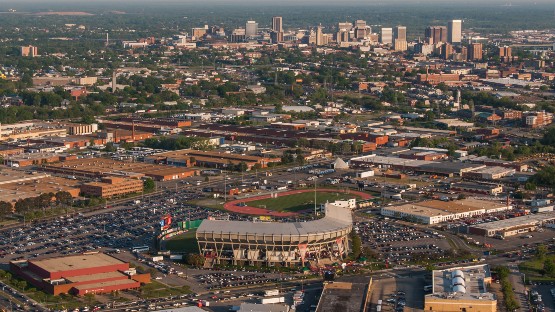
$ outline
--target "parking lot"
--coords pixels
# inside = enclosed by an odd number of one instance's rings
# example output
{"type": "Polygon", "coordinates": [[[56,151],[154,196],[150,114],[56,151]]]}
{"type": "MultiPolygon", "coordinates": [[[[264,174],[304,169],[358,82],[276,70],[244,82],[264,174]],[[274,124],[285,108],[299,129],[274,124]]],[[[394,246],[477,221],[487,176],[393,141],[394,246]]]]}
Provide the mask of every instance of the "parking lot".
{"type": "Polygon", "coordinates": [[[376,218],[369,220],[355,223],[355,230],[357,230],[362,240],[363,244],[380,253],[381,257],[388,260],[391,264],[402,264],[411,261],[421,261],[435,259],[440,259],[446,255],[446,251],[451,248],[448,242],[444,238],[444,236],[432,230],[421,230],[411,226],[402,224],[382,218],[376,218]]]}
{"type": "Polygon", "coordinates": [[[381,301],[381,311],[394,311],[398,312],[407,311],[423,311],[424,305],[424,289],[425,283],[423,277],[415,277],[411,278],[405,277],[379,277],[374,279],[371,292],[370,299],[371,306],[370,311],[375,311],[380,299],[381,301]]]}

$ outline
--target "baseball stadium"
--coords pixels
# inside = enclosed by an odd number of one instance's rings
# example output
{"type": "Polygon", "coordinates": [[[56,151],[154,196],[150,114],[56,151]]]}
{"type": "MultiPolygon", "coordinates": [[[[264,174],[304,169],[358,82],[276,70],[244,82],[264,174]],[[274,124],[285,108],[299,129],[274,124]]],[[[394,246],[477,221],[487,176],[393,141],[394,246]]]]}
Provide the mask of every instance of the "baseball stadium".
{"type": "Polygon", "coordinates": [[[300,264],[304,266],[306,262],[335,261],[343,259],[348,252],[348,236],[352,229],[352,218],[351,209],[327,203],[324,207],[325,214],[323,218],[314,221],[285,223],[273,222],[230,221],[218,220],[204,220],[197,229],[196,236],[200,252],[204,255],[208,265],[224,263],[274,266],[278,264],[289,266],[300,264]]]}

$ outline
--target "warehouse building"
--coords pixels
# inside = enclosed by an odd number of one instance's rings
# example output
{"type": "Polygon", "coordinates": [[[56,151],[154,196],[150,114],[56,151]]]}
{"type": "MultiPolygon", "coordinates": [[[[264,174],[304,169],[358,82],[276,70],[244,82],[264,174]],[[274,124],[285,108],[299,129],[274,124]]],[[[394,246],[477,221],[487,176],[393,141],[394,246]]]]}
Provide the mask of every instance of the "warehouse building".
{"type": "Polygon", "coordinates": [[[470,217],[487,213],[491,213],[513,209],[511,205],[508,206],[504,203],[471,199],[462,199],[464,200],[450,201],[446,202],[437,200],[432,200],[396,206],[386,206],[381,208],[381,214],[384,216],[408,220],[413,222],[417,222],[425,224],[436,224],[453,220],[470,217]]]}
{"type": "Polygon", "coordinates": [[[55,193],[63,191],[70,193],[73,197],[77,197],[79,195],[80,189],[77,181],[58,177],[53,177],[47,174],[39,173],[31,173],[31,174],[21,171],[16,171],[8,168],[0,170],[0,201],[8,202],[14,206],[17,201],[21,199],[31,198],[40,196],[42,194],[51,193],[55,193]]]}
{"type": "Polygon", "coordinates": [[[139,274],[126,263],[103,253],[97,253],[36,260],[23,260],[10,262],[10,271],[36,287],[51,295],[57,295],[68,293],[76,295],[95,294],[139,288],[141,284],[150,283],[150,274],[139,274]]]}
{"type": "Polygon", "coordinates": [[[474,225],[468,227],[468,231],[470,234],[474,234],[482,236],[496,237],[503,238],[530,232],[535,231],[539,228],[546,225],[555,223],[555,212],[551,211],[552,212],[547,212],[527,215],[519,217],[474,225]]]}
{"type": "Polygon", "coordinates": [[[497,180],[507,176],[511,176],[516,173],[515,169],[497,166],[489,167],[481,168],[476,170],[462,173],[463,178],[483,180],[497,180]]]}
{"type": "Polygon", "coordinates": [[[127,162],[109,159],[99,158],[89,158],[85,159],[78,159],[56,164],[44,165],[42,169],[45,171],[79,177],[94,178],[100,178],[108,176],[116,176],[132,178],[141,178],[145,176],[149,177],[157,181],[167,181],[184,178],[197,175],[197,171],[193,169],[183,168],[172,166],[143,163],[141,162],[127,162]]]}
{"type": "Polygon", "coordinates": [[[221,169],[226,168],[230,165],[237,165],[243,163],[245,163],[249,169],[258,164],[261,168],[266,168],[269,163],[281,162],[281,158],[270,158],[255,156],[242,155],[223,152],[203,151],[189,149],[174,151],[157,154],[147,157],[146,162],[163,162],[169,165],[180,166],[190,166],[194,165],[221,169]]]}
{"type": "Polygon", "coordinates": [[[497,297],[492,293],[488,289],[491,284],[491,272],[488,265],[477,265],[475,266],[451,268],[443,270],[434,270],[432,273],[432,294],[426,295],[424,299],[424,311],[455,311],[478,312],[497,312],[497,297]]]}
{"type": "Polygon", "coordinates": [[[450,189],[454,191],[474,193],[480,194],[491,195],[496,196],[503,192],[503,186],[498,184],[484,184],[464,182],[460,182],[458,183],[454,183],[450,185],[450,189]]]}

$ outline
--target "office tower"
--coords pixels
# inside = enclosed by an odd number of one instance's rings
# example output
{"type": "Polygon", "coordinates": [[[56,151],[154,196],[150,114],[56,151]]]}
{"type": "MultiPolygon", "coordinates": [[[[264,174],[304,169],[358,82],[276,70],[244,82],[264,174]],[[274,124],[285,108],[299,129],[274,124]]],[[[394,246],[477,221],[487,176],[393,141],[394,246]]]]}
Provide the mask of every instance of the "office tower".
{"type": "Polygon", "coordinates": [[[284,34],[283,32],[279,32],[271,31],[270,34],[270,38],[271,42],[275,44],[278,43],[283,42],[284,34]]]}
{"type": "Polygon", "coordinates": [[[355,38],[359,39],[363,39],[367,37],[368,33],[369,35],[371,31],[369,26],[367,26],[366,21],[362,20],[358,20],[356,21],[355,22],[355,27],[354,32],[355,38]]]}
{"type": "Polygon", "coordinates": [[[394,40],[399,40],[406,41],[407,39],[406,34],[407,30],[405,26],[396,26],[394,29],[394,40]]]}
{"type": "Polygon", "coordinates": [[[21,49],[21,56],[28,56],[33,57],[38,56],[38,51],[37,47],[30,45],[28,46],[22,46],[21,49]]]}
{"type": "Polygon", "coordinates": [[[472,43],[469,48],[468,51],[468,60],[480,60],[483,58],[482,51],[482,44],[480,43],[472,43]]]}
{"type": "Polygon", "coordinates": [[[408,49],[408,44],[406,40],[394,40],[394,44],[393,45],[394,51],[400,52],[407,51],[408,49]]]}
{"type": "Polygon", "coordinates": [[[279,17],[275,16],[277,17],[272,17],[272,31],[277,32],[283,32],[283,23],[282,17],[279,17]]]}
{"type": "Polygon", "coordinates": [[[383,28],[381,29],[381,33],[380,42],[383,44],[392,44],[393,38],[393,29],[391,28],[383,28]]]}
{"type": "Polygon", "coordinates": [[[406,38],[406,27],[404,26],[396,26],[393,30],[393,46],[395,51],[406,51],[408,48],[408,46],[406,38]]]}
{"type": "Polygon", "coordinates": [[[319,46],[324,45],[324,36],[323,32],[322,27],[323,26],[319,25],[316,30],[315,41],[316,46],[319,46]]]}
{"type": "Polygon", "coordinates": [[[246,39],[246,33],[245,29],[240,28],[238,29],[234,29],[231,35],[231,42],[244,42],[246,39]]]}
{"type": "Polygon", "coordinates": [[[351,30],[353,27],[352,23],[346,22],[341,22],[339,23],[338,24],[338,30],[336,34],[336,39],[337,43],[346,42],[350,41],[350,34],[351,30]]]}
{"type": "Polygon", "coordinates": [[[276,17],[272,17],[272,30],[270,34],[271,39],[272,43],[276,43],[283,42],[283,21],[282,17],[280,17],[274,16],[276,17]]]}
{"type": "Polygon", "coordinates": [[[447,42],[451,43],[452,44],[460,44],[462,40],[462,20],[453,20],[448,22],[448,35],[447,42]]]}
{"type": "Polygon", "coordinates": [[[436,44],[442,42],[447,42],[448,35],[447,34],[447,27],[443,26],[428,26],[425,31],[425,37],[430,40],[427,41],[432,44],[436,44]]]}
{"type": "Polygon", "coordinates": [[[253,37],[257,35],[258,33],[258,23],[255,21],[247,21],[245,29],[245,33],[246,37],[253,37]]]}

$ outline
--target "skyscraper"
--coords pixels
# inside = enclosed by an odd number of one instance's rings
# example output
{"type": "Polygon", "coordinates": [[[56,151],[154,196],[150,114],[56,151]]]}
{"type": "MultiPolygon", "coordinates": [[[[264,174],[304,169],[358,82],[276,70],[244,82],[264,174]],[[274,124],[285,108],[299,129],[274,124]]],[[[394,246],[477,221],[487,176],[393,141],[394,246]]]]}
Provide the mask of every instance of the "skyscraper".
{"type": "Polygon", "coordinates": [[[282,17],[275,16],[273,17],[272,18],[272,30],[270,34],[271,40],[274,43],[283,42],[283,21],[282,17]]]}
{"type": "Polygon", "coordinates": [[[406,51],[408,48],[408,46],[406,38],[406,27],[404,26],[396,26],[393,30],[393,46],[395,51],[406,51]]]}
{"type": "Polygon", "coordinates": [[[448,36],[447,41],[452,44],[460,44],[462,40],[462,20],[453,20],[448,22],[448,36]]]}
{"type": "Polygon", "coordinates": [[[407,30],[405,26],[396,26],[394,29],[394,40],[399,40],[406,41],[407,38],[406,35],[407,30]]]}
{"type": "Polygon", "coordinates": [[[428,26],[425,31],[425,36],[431,44],[436,44],[440,42],[447,42],[448,37],[447,32],[447,27],[443,26],[428,26]]]}
{"type": "Polygon", "coordinates": [[[316,30],[316,46],[319,46],[324,45],[324,36],[323,32],[322,27],[323,26],[319,25],[316,30]]]}
{"type": "Polygon", "coordinates": [[[349,35],[353,27],[352,23],[348,22],[341,22],[339,23],[338,24],[338,31],[336,34],[336,41],[339,43],[344,42],[348,42],[350,39],[349,35]]]}
{"type": "Polygon", "coordinates": [[[276,16],[272,18],[272,31],[277,32],[283,32],[283,21],[282,17],[281,17],[276,16]]]}
{"type": "Polygon", "coordinates": [[[362,20],[356,20],[355,23],[355,37],[358,39],[364,39],[371,31],[369,26],[367,26],[366,21],[362,20]]]}
{"type": "Polygon", "coordinates": [[[392,44],[393,38],[393,29],[391,28],[383,28],[381,29],[381,33],[380,42],[383,44],[392,44]]]}
{"type": "Polygon", "coordinates": [[[257,35],[258,33],[258,23],[255,21],[248,21],[246,22],[245,33],[246,37],[253,37],[257,35]]]}

